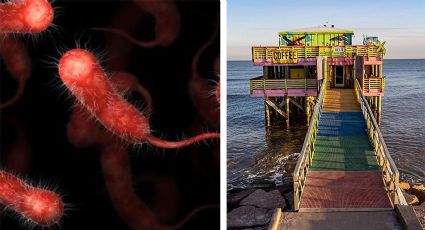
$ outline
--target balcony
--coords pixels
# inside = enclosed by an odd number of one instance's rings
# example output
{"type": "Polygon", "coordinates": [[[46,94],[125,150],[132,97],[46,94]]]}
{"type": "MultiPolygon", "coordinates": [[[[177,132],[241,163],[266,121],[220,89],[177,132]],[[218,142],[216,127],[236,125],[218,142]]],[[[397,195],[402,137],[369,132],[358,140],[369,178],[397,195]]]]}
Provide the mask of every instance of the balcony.
{"type": "Polygon", "coordinates": [[[385,79],[381,77],[376,77],[364,78],[364,76],[361,82],[361,83],[364,95],[367,96],[383,96],[384,94],[385,83],[385,79]]]}
{"type": "Polygon", "coordinates": [[[250,95],[253,97],[272,97],[295,96],[318,96],[318,84],[316,79],[266,79],[262,76],[250,79],[250,95]]]}
{"type": "Polygon", "coordinates": [[[294,46],[256,47],[252,47],[252,58],[254,65],[258,65],[295,64],[315,64],[316,57],[320,56],[324,56],[332,58],[347,58],[351,59],[355,56],[364,56],[368,58],[376,57],[377,59],[382,60],[382,52],[378,52],[378,47],[374,45],[355,45],[351,46],[341,46],[337,47],[333,46],[294,46]]]}

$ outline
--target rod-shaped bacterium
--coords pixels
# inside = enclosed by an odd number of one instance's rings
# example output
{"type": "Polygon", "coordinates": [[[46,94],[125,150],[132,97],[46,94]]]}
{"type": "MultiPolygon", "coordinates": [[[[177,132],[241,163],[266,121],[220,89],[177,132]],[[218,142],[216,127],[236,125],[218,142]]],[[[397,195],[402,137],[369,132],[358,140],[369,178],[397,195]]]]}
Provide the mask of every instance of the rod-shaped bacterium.
{"type": "Polygon", "coordinates": [[[148,48],[152,48],[158,46],[165,47],[173,43],[178,36],[180,32],[181,23],[181,19],[179,11],[174,1],[170,0],[152,0],[146,1],[134,0],[135,4],[139,6],[142,11],[145,11],[152,15],[155,19],[155,40],[145,41],[139,40],[128,33],[130,32],[119,28],[91,28],[94,30],[107,32],[116,34],[121,36],[126,39],[130,42],[140,47],[148,48]]]}
{"type": "Polygon", "coordinates": [[[60,196],[51,191],[33,187],[11,174],[0,170],[0,203],[12,209],[20,214],[25,218],[41,226],[50,226],[58,223],[63,215],[64,209],[64,205],[60,196]]]}
{"type": "Polygon", "coordinates": [[[45,0],[15,0],[4,3],[0,3],[0,33],[38,33],[43,31],[47,29],[51,24],[53,20],[54,14],[53,8],[49,2],[45,0]]]}
{"type": "Polygon", "coordinates": [[[123,99],[108,80],[107,76],[96,59],[94,55],[87,51],[82,49],[74,49],[65,53],[59,61],[59,74],[63,82],[73,94],[93,116],[97,118],[99,122],[114,133],[121,137],[128,138],[133,142],[139,142],[145,138],[150,131],[148,120],[143,114],[130,104],[123,99]]]}
{"type": "Polygon", "coordinates": [[[135,107],[124,99],[114,87],[93,54],[83,49],[74,49],[66,52],[59,61],[59,75],[65,85],[77,99],[103,126],[116,135],[131,143],[142,143],[147,142],[161,148],[181,148],[206,139],[215,138],[220,138],[219,133],[205,133],[194,137],[179,141],[173,142],[160,139],[150,134],[150,126],[149,121],[146,116],[135,107]]]}
{"type": "Polygon", "coordinates": [[[0,103],[0,109],[3,109],[14,104],[21,98],[24,93],[26,83],[30,76],[31,70],[31,61],[27,50],[23,42],[17,39],[11,35],[0,35],[0,59],[3,59],[6,67],[11,77],[13,77],[18,83],[18,87],[14,96],[8,100],[0,103]]]}

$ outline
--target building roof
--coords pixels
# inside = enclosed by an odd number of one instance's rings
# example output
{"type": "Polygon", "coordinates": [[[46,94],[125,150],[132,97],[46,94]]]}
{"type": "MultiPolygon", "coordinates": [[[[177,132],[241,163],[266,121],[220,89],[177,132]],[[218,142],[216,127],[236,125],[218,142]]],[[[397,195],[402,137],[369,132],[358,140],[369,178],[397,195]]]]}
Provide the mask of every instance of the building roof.
{"type": "Polygon", "coordinates": [[[334,27],[328,26],[318,26],[316,27],[302,28],[298,29],[294,29],[282,32],[279,32],[279,34],[296,33],[337,33],[355,33],[351,30],[343,29],[339,29],[334,27]]]}

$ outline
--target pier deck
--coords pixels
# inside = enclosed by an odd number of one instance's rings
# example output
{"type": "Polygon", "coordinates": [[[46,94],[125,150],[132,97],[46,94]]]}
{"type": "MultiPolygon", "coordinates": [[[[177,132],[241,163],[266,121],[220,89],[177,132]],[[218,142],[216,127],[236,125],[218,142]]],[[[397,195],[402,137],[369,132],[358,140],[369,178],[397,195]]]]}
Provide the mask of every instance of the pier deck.
{"type": "Polygon", "coordinates": [[[399,172],[390,156],[381,132],[358,81],[354,89],[328,88],[324,83],[321,87],[320,94],[317,100],[297,165],[294,171],[294,208],[296,212],[282,212],[277,208],[269,225],[270,230],[295,229],[303,230],[316,229],[342,229],[346,230],[357,229],[373,230],[380,229],[422,229],[412,207],[408,206],[399,186],[399,172]]]}
{"type": "Polygon", "coordinates": [[[361,112],[360,105],[357,101],[354,89],[328,89],[325,95],[323,108],[321,116],[318,122],[318,130],[315,145],[315,154],[309,171],[300,205],[300,211],[334,211],[339,209],[347,211],[348,210],[358,211],[363,210],[381,210],[392,209],[391,204],[386,192],[384,184],[381,178],[381,174],[375,153],[368,137],[366,123],[361,112]]]}

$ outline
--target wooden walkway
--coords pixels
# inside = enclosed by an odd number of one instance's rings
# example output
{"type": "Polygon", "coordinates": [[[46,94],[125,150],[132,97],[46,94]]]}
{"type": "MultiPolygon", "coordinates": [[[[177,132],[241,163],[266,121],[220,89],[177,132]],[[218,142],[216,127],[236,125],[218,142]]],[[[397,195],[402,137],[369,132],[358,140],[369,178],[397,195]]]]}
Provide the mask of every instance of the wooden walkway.
{"type": "Polygon", "coordinates": [[[367,133],[367,127],[359,104],[356,99],[355,89],[328,89],[325,94],[323,108],[318,124],[318,130],[315,145],[314,157],[307,176],[300,204],[300,211],[320,212],[325,211],[368,211],[389,210],[393,209],[386,191],[375,153],[367,133]]]}

